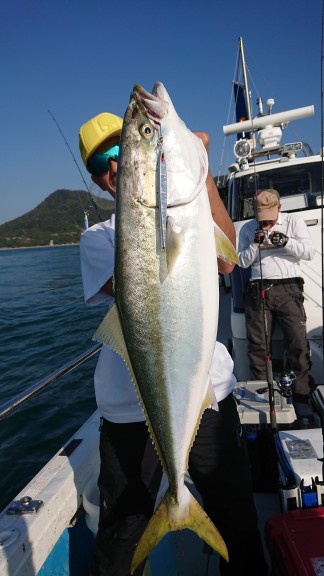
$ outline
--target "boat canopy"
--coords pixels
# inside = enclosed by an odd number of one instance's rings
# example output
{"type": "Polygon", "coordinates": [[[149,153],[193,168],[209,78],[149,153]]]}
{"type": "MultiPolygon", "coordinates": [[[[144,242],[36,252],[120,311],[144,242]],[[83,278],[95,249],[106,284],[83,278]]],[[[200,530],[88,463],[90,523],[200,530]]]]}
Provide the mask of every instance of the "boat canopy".
{"type": "Polygon", "coordinates": [[[228,206],[231,217],[233,221],[250,219],[254,217],[252,198],[257,190],[268,188],[274,188],[280,193],[281,201],[281,209],[286,212],[304,210],[316,208],[322,204],[321,179],[321,164],[319,156],[318,161],[294,164],[296,165],[290,165],[288,172],[286,164],[276,166],[272,164],[264,167],[259,166],[257,171],[249,170],[249,172],[239,172],[230,180],[228,194],[228,206]]]}

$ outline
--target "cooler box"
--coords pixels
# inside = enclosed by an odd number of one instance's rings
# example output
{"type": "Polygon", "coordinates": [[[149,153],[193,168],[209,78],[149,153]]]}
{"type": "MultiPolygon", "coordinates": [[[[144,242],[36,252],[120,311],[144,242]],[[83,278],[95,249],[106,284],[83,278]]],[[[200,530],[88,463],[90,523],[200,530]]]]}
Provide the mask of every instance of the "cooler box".
{"type": "Polygon", "coordinates": [[[298,509],[282,514],[277,514],[270,517],[267,521],[265,527],[265,536],[272,563],[272,569],[271,576],[324,576],[324,507],[307,509],[298,509]]]}
{"type": "Polygon", "coordinates": [[[321,460],[323,457],[323,437],[321,428],[315,429],[306,429],[300,430],[280,431],[277,435],[276,447],[279,465],[279,477],[281,489],[280,491],[281,507],[284,512],[297,508],[307,508],[315,506],[320,506],[324,507],[324,497],[323,464],[321,460]]]}
{"type": "Polygon", "coordinates": [[[312,485],[312,478],[318,477],[322,480],[322,463],[320,460],[323,456],[323,437],[321,428],[307,429],[284,431],[279,431],[279,439],[286,458],[295,476],[298,487],[303,480],[305,485],[312,485]]]}

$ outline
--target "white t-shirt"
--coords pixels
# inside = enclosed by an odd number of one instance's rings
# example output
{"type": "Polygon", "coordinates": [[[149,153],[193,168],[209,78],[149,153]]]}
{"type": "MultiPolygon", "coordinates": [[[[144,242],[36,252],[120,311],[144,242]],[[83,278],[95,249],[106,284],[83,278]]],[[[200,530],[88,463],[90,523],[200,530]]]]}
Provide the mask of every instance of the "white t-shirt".
{"type": "MultiPolygon", "coordinates": [[[[112,422],[119,423],[135,422],[145,420],[144,414],[138,401],[134,386],[125,363],[114,351],[103,345],[97,364],[94,377],[94,381],[96,400],[99,411],[104,418],[112,422]]],[[[113,298],[102,292],[101,288],[113,274],[114,266],[114,256],[115,216],[113,214],[111,219],[94,225],[81,234],[80,245],[81,268],[85,301],[87,305],[94,305],[105,302],[110,305],[114,302],[113,298]]],[[[236,379],[233,373],[233,361],[226,348],[222,343],[216,342],[210,374],[210,378],[212,383],[217,401],[219,402],[228,396],[236,386],[236,379]]]]}

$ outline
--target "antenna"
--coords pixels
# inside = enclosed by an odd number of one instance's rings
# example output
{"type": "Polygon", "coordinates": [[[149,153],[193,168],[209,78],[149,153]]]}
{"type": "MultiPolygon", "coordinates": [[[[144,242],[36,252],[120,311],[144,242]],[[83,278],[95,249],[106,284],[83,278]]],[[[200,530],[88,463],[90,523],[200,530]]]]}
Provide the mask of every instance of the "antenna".
{"type": "Polygon", "coordinates": [[[295,120],[306,118],[314,115],[314,105],[291,110],[274,114],[267,115],[255,118],[253,121],[245,121],[229,125],[223,126],[223,134],[227,136],[237,133],[246,132],[253,130],[258,130],[267,127],[268,125],[273,126],[277,126],[283,123],[295,120]]]}

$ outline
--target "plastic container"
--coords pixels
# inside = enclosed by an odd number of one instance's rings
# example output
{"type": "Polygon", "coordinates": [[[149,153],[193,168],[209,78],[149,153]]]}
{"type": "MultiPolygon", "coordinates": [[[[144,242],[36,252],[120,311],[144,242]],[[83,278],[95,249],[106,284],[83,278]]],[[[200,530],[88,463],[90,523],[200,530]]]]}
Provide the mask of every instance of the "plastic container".
{"type": "Polygon", "coordinates": [[[324,507],[320,507],[309,509],[299,509],[282,514],[271,516],[267,521],[265,529],[267,546],[269,550],[272,562],[272,576],[318,576],[323,575],[324,571],[324,507]]]}

